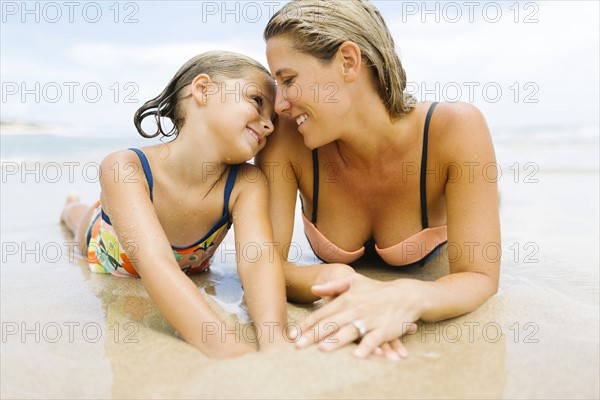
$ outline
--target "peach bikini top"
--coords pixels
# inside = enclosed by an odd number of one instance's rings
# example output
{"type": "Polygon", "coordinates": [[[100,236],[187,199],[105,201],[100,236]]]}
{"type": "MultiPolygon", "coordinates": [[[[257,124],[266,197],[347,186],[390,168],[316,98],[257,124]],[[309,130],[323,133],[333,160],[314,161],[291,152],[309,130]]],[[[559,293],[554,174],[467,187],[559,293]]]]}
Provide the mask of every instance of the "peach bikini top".
{"type": "Polygon", "coordinates": [[[397,244],[387,248],[381,248],[369,241],[362,247],[355,251],[348,251],[344,250],[326,238],[316,227],[317,217],[319,186],[319,176],[318,149],[312,150],[314,182],[312,221],[302,213],[305,234],[314,252],[322,261],[330,263],[351,263],[361,258],[365,253],[367,247],[373,247],[378,255],[388,264],[394,266],[405,266],[417,263],[424,265],[429,258],[447,242],[447,226],[429,227],[427,214],[426,193],[426,173],[428,138],[428,132],[431,116],[437,103],[433,103],[428,111],[425,123],[420,175],[420,194],[422,226],[423,230],[397,244]]]}

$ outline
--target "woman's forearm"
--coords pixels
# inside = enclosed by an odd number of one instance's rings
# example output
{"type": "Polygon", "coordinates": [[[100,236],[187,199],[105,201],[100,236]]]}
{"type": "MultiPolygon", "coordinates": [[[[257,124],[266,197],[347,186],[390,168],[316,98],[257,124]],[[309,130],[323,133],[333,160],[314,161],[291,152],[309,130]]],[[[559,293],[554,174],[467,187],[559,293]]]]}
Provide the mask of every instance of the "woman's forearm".
{"type": "Polygon", "coordinates": [[[310,303],[320,299],[321,298],[313,294],[311,290],[312,285],[316,283],[323,270],[323,265],[319,264],[300,266],[287,262],[283,262],[283,268],[286,284],[286,294],[289,301],[296,303],[310,303]]]}
{"type": "Polygon", "coordinates": [[[312,292],[312,286],[316,284],[322,284],[355,273],[351,266],[343,264],[317,264],[302,266],[287,262],[283,262],[283,268],[286,281],[286,292],[288,300],[297,303],[309,303],[322,299],[312,292]]]}
{"type": "Polygon", "coordinates": [[[469,313],[477,308],[497,292],[498,286],[497,281],[482,273],[474,272],[459,272],[444,276],[433,282],[428,282],[412,280],[400,280],[396,281],[401,289],[406,287],[406,281],[410,281],[419,286],[418,290],[420,294],[420,319],[424,321],[431,322],[439,321],[469,313]]]}

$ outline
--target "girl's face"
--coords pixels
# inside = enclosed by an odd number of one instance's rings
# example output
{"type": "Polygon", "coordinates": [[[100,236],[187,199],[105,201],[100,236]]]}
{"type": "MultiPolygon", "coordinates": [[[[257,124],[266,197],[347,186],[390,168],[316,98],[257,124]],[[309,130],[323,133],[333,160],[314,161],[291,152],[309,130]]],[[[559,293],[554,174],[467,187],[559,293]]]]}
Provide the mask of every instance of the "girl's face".
{"type": "Polygon", "coordinates": [[[325,64],[313,56],[301,53],[294,49],[290,40],[284,37],[280,36],[268,40],[266,53],[270,69],[278,84],[275,103],[275,111],[281,116],[295,121],[307,147],[313,149],[339,139],[341,133],[344,129],[344,122],[348,120],[351,112],[349,97],[345,90],[343,75],[343,65],[336,56],[331,63],[325,64]]]}
{"type": "Polygon", "coordinates": [[[208,86],[207,91],[207,110],[209,130],[213,132],[220,132],[221,153],[226,162],[231,164],[244,162],[249,160],[253,157],[265,146],[268,135],[273,132],[274,126],[272,120],[274,113],[273,103],[275,88],[273,80],[263,73],[257,72],[244,79],[219,79],[208,86]]]}

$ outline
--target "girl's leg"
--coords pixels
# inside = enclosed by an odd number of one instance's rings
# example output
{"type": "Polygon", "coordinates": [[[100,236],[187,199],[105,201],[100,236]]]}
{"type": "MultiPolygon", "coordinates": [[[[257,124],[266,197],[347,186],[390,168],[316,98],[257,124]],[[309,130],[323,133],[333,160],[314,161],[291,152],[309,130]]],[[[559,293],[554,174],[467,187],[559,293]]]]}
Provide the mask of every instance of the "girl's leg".
{"type": "Polygon", "coordinates": [[[85,245],[86,239],[86,229],[89,223],[91,217],[94,210],[80,201],[80,196],[76,193],[69,193],[66,199],[64,207],[61,216],[61,221],[69,230],[74,236],[78,243],[80,251],[84,254],[86,253],[85,245]]]}

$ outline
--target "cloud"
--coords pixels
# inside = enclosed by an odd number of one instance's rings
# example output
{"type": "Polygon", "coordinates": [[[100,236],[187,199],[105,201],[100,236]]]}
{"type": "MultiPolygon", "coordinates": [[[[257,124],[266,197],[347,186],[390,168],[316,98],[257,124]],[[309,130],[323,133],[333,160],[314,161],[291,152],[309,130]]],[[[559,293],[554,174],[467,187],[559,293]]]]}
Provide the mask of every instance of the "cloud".
{"type": "MultiPolygon", "coordinates": [[[[469,2],[479,4],[473,22],[469,21],[465,8],[468,2],[415,2],[383,1],[377,3],[396,41],[409,82],[480,82],[500,82],[506,97],[499,103],[479,103],[481,96],[475,100],[492,122],[533,124],[572,121],[598,121],[599,49],[598,2],[495,2],[502,7],[503,18],[497,23],[488,22],[480,15],[485,2],[469,2]],[[464,7],[462,18],[458,23],[450,23],[442,18],[436,24],[434,15],[428,15],[424,24],[420,15],[408,16],[401,11],[407,5],[442,9],[451,3],[464,7]],[[525,105],[511,101],[511,84],[519,81],[521,96],[528,93],[522,85],[532,81],[539,85],[539,105],[525,105]],[[538,6],[534,16],[538,23],[526,24],[521,21],[535,8],[525,9],[528,4],[538,6]],[[519,23],[514,22],[514,5],[520,6],[519,23]]],[[[263,23],[223,23],[211,17],[212,25],[202,23],[200,5],[192,2],[182,2],[177,10],[163,2],[148,2],[140,9],[138,25],[106,23],[104,27],[87,24],[7,24],[2,31],[2,55],[0,63],[2,81],[23,82],[80,82],[82,88],[86,82],[97,82],[105,92],[101,102],[92,104],[81,100],[80,90],[76,102],[15,104],[16,95],[1,107],[3,116],[15,115],[52,121],[78,119],[84,123],[105,125],[107,117],[99,117],[99,110],[117,120],[129,120],[134,104],[113,101],[116,86],[120,89],[121,100],[126,92],[125,84],[134,82],[138,89],[135,97],[141,102],[156,95],[180,66],[191,57],[208,50],[221,49],[245,53],[266,65],[262,35],[263,23]],[[161,29],[168,21],[169,29],[161,29]]]]}
{"type": "Polygon", "coordinates": [[[186,61],[196,55],[211,50],[225,50],[248,54],[248,48],[255,47],[255,53],[258,46],[249,46],[242,42],[199,41],[186,43],[178,42],[168,42],[157,45],[152,44],[142,45],[101,42],[79,43],[70,47],[67,53],[68,61],[76,65],[87,68],[112,69],[128,68],[137,69],[152,67],[178,67],[186,61]]]}

